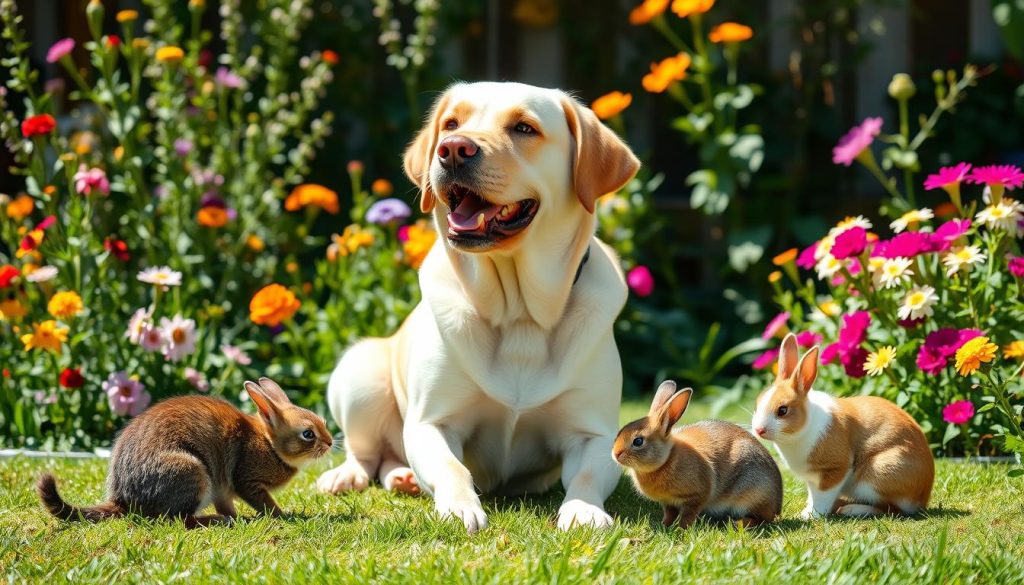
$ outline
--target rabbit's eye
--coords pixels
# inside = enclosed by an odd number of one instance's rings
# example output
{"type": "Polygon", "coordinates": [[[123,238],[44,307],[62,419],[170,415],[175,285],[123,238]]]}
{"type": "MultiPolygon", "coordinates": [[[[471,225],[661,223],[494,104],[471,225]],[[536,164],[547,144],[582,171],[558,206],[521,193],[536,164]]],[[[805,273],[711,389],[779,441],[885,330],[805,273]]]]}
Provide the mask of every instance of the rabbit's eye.
{"type": "Polygon", "coordinates": [[[780,417],[785,417],[788,412],[788,406],[783,405],[783,406],[778,407],[777,412],[777,416],[780,417]]]}
{"type": "Polygon", "coordinates": [[[306,441],[312,441],[315,437],[315,433],[310,429],[305,429],[301,434],[301,438],[306,441]]]}
{"type": "Polygon", "coordinates": [[[637,435],[632,442],[633,447],[637,447],[638,448],[644,445],[644,441],[643,437],[638,436],[637,435]]]}

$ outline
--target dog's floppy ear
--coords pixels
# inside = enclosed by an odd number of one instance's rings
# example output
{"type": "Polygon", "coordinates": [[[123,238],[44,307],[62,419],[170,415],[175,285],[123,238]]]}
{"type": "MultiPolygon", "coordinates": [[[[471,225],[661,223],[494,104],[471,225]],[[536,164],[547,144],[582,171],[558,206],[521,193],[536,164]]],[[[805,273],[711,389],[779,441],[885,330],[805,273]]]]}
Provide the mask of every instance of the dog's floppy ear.
{"type": "Polygon", "coordinates": [[[436,150],[440,124],[439,116],[443,113],[449,98],[449,92],[445,92],[442,96],[437,99],[430,112],[423,127],[406,150],[404,156],[404,170],[408,178],[420,189],[421,197],[420,207],[425,214],[433,209],[435,202],[435,197],[430,185],[429,174],[430,164],[436,150]]]}
{"type": "Polygon", "coordinates": [[[570,131],[575,141],[573,172],[574,187],[581,203],[589,212],[593,213],[597,198],[616,191],[626,184],[636,174],[640,167],[640,162],[627,145],[619,138],[617,134],[605,126],[589,108],[581,105],[567,96],[563,101],[563,107],[570,131]]]}

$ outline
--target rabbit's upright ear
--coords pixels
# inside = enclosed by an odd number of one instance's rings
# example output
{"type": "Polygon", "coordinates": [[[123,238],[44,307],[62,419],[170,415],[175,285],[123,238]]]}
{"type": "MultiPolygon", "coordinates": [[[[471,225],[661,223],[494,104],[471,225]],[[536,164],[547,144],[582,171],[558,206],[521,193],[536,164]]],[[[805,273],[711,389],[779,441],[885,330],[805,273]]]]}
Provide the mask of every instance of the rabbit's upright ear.
{"type": "Polygon", "coordinates": [[[281,387],[274,381],[266,377],[261,377],[259,380],[259,385],[271,399],[281,404],[290,404],[291,401],[281,387]]]}
{"type": "Polygon", "coordinates": [[[280,410],[274,399],[269,396],[267,391],[261,386],[251,381],[247,381],[243,384],[245,388],[256,407],[262,419],[270,426],[275,426],[282,420],[280,410]]]}
{"type": "Polygon", "coordinates": [[[685,411],[692,395],[692,388],[686,388],[673,394],[662,408],[659,417],[659,427],[663,434],[669,434],[672,428],[681,417],[685,411]]]}
{"type": "Polygon", "coordinates": [[[671,380],[664,380],[657,390],[652,402],[649,412],[649,416],[656,416],[661,409],[676,392],[677,388],[676,383],[671,380]]]}
{"type": "Polygon", "coordinates": [[[788,380],[796,371],[799,355],[797,340],[795,334],[789,333],[782,342],[778,359],[778,370],[777,375],[779,380],[788,380]]]}
{"type": "Polygon", "coordinates": [[[817,345],[811,349],[801,358],[798,369],[794,374],[794,386],[799,393],[806,394],[811,390],[817,374],[820,349],[817,345]]]}

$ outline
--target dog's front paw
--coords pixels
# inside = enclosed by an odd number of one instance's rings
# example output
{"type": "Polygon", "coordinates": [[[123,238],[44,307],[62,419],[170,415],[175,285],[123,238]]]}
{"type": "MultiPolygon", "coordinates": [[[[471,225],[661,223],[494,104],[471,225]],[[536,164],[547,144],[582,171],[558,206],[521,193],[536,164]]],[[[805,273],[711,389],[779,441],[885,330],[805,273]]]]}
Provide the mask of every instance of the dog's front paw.
{"type": "Polygon", "coordinates": [[[366,489],[369,484],[369,476],[359,463],[352,460],[346,460],[342,465],[324,472],[318,479],[316,483],[317,489],[323,493],[336,494],[346,491],[360,491],[366,489]]]}
{"type": "Polygon", "coordinates": [[[816,511],[810,504],[801,512],[800,519],[807,521],[815,519],[821,518],[826,514],[816,511]]]}
{"type": "Polygon", "coordinates": [[[467,496],[459,497],[438,491],[435,495],[435,509],[440,518],[452,518],[462,521],[468,533],[472,534],[488,526],[487,517],[481,506],[479,498],[475,493],[467,496]]]}
{"type": "Polygon", "coordinates": [[[605,528],[612,525],[613,519],[601,507],[576,499],[563,503],[559,510],[557,524],[560,530],[567,530],[575,526],[589,526],[597,528],[605,528]]]}

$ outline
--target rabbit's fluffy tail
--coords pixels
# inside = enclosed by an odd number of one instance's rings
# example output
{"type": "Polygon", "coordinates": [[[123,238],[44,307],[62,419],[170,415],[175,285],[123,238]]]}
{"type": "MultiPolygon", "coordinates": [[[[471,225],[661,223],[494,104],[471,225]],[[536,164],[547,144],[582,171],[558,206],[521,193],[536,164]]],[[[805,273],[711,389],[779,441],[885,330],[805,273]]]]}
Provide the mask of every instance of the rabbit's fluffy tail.
{"type": "Polygon", "coordinates": [[[68,521],[73,520],[84,520],[92,522],[96,522],[110,518],[124,515],[124,509],[114,502],[106,502],[92,507],[77,507],[64,502],[57,489],[56,480],[52,474],[47,473],[41,476],[36,485],[38,494],[44,506],[51,514],[59,519],[68,521]]]}

